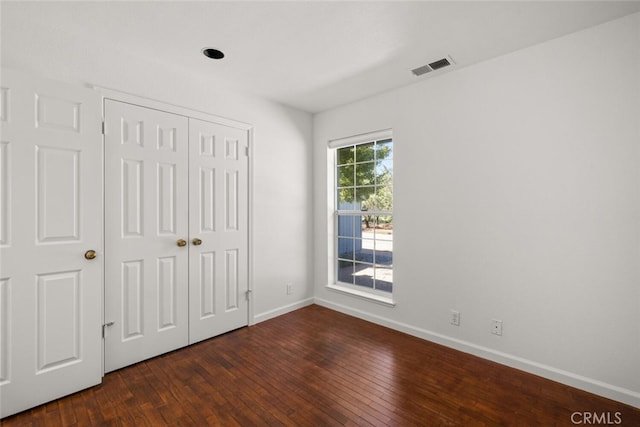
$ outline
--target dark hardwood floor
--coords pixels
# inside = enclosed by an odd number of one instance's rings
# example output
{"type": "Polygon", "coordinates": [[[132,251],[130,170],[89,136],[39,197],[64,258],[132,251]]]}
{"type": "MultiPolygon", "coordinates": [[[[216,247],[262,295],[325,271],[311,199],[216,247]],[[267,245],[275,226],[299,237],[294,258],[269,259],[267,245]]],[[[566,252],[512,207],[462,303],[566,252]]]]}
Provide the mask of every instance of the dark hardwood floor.
{"type": "Polygon", "coordinates": [[[233,426],[270,425],[309,426],[355,425],[428,426],[449,425],[470,426],[479,425],[539,426],[569,425],[579,421],[586,425],[584,413],[589,413],[589,420],[604,421],[629,426],[640,426],[640,410],[529,374],[447,348],[314,305],[108,374],[101,385],[4,419],[2,426],[205,426],[210,425],[233,426]]]}

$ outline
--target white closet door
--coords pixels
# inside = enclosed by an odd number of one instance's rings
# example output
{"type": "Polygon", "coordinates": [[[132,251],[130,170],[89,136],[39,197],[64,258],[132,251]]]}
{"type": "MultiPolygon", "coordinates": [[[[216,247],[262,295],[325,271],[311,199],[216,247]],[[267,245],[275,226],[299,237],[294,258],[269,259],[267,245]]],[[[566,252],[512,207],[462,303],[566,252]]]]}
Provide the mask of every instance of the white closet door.
{"type": "Polygon", "coordinates": [[[188,122],[185,117],[112,100],[105,100],[105,253],[105,323],[111,324],[105,328],[105,371],[107,372],[188,345],[188,122]]]}
{"type": "Polygon", "coordinates": [[[91,90],[49,81],[32,79],[3,70],[0,94],[1,141],[0,148],[0,418],[100,383],[102,375],[101,340],[102,310],[102,180],[101,107],[100,96],[91,90]],[[90,253],[85,258],[85,252],[95,250],[96,257],[92,260],[90,253]]]}
{"type": "Polygon", "coordinates": [[[190,203],[190,323],[189,342],[193,343],[244,326],[248,324],[248,303],[246,296],[248,285],[248,138],[247,131],[189,118],[190,140],[190,203]]]}

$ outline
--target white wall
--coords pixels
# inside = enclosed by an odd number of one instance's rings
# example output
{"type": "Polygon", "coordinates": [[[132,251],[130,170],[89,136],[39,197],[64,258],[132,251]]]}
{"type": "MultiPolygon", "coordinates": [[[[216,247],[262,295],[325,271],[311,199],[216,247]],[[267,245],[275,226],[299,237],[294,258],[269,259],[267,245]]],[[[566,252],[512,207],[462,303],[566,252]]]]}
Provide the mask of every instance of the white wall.
{"type": "Polygon", "coordinates": [[[640,407],[640,14],[634,15],[466,68],[458,69],[397,90],[316,115],[314,122],[315,242],[315,294],[318,303],[632,404],[640,407]],[[329,276],[330,196],[327,189],[332,185],[327,140],[390,127],[394,131],[395,188],[394,293],[397,306],[388,307],[325,289],[329,276]],[[504,320],[502,338],[489,333],[491,318],[504,320]],[[461,326],[449,325],[449,308],[461,311],[461,326]]]}
{"type": "MultiPolygon", "coordinates": [[[[310,114],[298,111],[273,102],[232,91],[214,79],[195,75],[178,64],[163,63],[161,54],[157,59],[143,53],[139,55],[127,51],[126,46],[115,46],[101,41],[88,39],[74,33],[72,28],[65,29],[40,27],[35,31],[13,25],[11,31],[2,29],[2,66],[48,78],[83,85],[97,85],[253,124],[254,143],[253,160],[254,254],[253,258],[254,312],[256,322],[312,301],[312,203],[311,192],[312,118],[310,114]],[[286,283],[293,283],[293,294],[286,295],[286,283]]],[[[21,19],[5,15],[2,19],[21,19]]]]}

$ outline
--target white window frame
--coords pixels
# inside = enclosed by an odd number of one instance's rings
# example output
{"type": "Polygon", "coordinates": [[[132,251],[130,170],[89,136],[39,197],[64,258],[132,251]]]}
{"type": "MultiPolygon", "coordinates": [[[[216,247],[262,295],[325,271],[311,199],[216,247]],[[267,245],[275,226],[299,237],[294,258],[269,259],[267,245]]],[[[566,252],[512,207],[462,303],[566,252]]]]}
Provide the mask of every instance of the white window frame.
{"type": "MultiPolygon", "coordinates": [[[[328,289],[358,297],[378,303],[391,306],[395,305],[393,297],[396,283],[392,282],[393,286],[391,292],[382,291],[348,283],[338,282],[338,215],[357,215],[352,211],[341,211],[337,209],[337,196],[336,191],[338,187],[337,166],[337,150],[341,148],[389,139],[394,140],[391,128],[382,130],[331,140],[328,145],[328,161],[331,172],[330,189],[329,187],[330,199],[329,208],[331,212],[329,244],[330,252],[329,262],[330,266],[330,273],[328,289]]],[[[372,215],[393,215],[393,210],[389,211],[366,211],[372,215]]]]}

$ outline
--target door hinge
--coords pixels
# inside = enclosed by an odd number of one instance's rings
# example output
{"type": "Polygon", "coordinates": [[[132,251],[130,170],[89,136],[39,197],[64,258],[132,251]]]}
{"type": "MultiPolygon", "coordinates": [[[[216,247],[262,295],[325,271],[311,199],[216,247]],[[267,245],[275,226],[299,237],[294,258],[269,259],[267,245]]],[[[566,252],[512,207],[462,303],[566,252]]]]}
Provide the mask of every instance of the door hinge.
{"type": "Polygon", "coordinates": [[[252,293],[252,289],[251,291],[250,289],[246,291],[245,294],[247,300],[250,300],[252,293]]]}
{"type": "Polygon", "coordinates": [[[105,132],[106,124],[105,126],[105,121],[102,121],[102,127],[101,131],[103,135],[107,134],[105,132]]]}
{"type": "Polygon", "coordinates": [[[102,325],[102,338],[105,338],[105,331],[107,327],[113,326],[115,322],[113,321],[107,323],[102,325]]]}
{"type": "Polygon", "coordinates": [[[245,149],[245,155],[248,157],[250,153],[249,146],[246,146],[245,149]]]}

